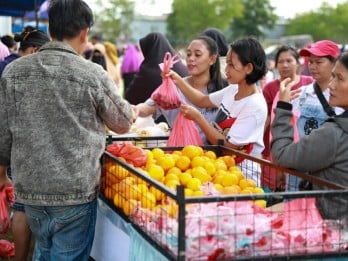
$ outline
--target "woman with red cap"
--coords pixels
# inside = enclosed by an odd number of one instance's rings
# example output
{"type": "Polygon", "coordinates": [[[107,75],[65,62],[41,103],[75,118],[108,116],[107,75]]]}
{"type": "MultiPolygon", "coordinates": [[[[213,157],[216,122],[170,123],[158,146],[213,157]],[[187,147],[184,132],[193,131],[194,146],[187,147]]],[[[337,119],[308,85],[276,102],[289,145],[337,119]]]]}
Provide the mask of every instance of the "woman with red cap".
{"type": "MultiPolygon", "coordinates": [[[[309,135],[312,130],[317,128],[323,124],[328,118],[333,116],[342,112],[342,109],[330,107],[327,102],[329,98],[329,90],[328,88],[335,62],[340,53],[339,47],[335,42],[328,40],[322,40],[309,45],[305,48],[300,50],[299,54],[304,57],[308,57],[309,61],[309,70],[311,75],[315,81],[308,85],[301,87],[302,91],[297,99],[293,101],[293,109],[298,112],[300,116],[297,122],[299,137],[301,138],[305,135],[309,135]]],[[[289,181],[288,179],[287,189],[293,191],[298,190],[300,186],[304,184],[303,181],[300,185],[300,179],[294,176],[289,175],[289,181]]]]}

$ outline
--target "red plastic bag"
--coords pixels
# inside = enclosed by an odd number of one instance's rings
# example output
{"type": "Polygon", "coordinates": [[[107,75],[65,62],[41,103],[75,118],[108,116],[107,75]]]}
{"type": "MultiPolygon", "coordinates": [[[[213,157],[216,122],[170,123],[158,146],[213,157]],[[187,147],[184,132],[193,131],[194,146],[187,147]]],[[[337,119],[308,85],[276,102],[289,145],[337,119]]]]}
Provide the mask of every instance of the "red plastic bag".
{"type": "Polygon", "coordinates": [[[180,110],[176,118],[171,132],[169,138],[167,142],[167,146],[181,146],[192,145],[201,146],[203,145],[203,141],[195,124],[192,120],[187,119],[181,111],[180,110]]]}
{"type": "Polygon", "coordinates": [[[16,254],[15,253],[14,243],[12,243],[6,240],[0,240],[0,257],[12,257],[16,254]]]}
{"type": "Polygon", "coordinates": [[[8,210],[9,205],[13,203],[14,199],[14,195],[13,186],[7,186],[0,190],[0,234],[6,233],[10,226],[10,222],[11,222],[8,210]]]}
{"type": "MultiPolygon", "coordinates": [[[[173,81],[170,77],[164,77],[161,84],[152,94],[151,97],[155,102],[157,104],[163,109],[174,109],[180,107],[181,102],[175,85],[173,81]]],[[[164,57],[164,62],[159,65],[163,73],[163,74],[167,74],[174,64],[179,61],[179,57],[177,60],[177,55],[171,56],[172,55],[168,52],[167,52],[164,57]]]]}
{"type": "Polygon", "coordinates": [[[106,151],[107,151],[116,156],[124,158],[126,161],[132,164],[136,167],[140,167],[145,165],[147,161],[147,155],[145,151],[141,148],[136,146],[130,142],[124,142],[122,143],[115,143],[111,144],[106,147],[106,151]]]}

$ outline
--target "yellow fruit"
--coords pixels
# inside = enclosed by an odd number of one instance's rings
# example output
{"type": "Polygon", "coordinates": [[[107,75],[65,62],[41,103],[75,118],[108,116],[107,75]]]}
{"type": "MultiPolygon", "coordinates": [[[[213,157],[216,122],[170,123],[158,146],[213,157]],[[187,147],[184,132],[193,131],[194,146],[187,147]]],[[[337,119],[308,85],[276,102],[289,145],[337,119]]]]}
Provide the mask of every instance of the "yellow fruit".
{"type": "Polygon", "coordinates": [[[169,180],[165,181],[165,182],[164,184],[168,187],[176,191],[177,184],[178,185],[180,185],[180,181],[175,179],[173,179],[169,180]]]}
{"type": "Polygon", "coordinates": [[[163,151],[161,148],[155,148],[153,149],[152,150],[153,157],[156,161],[157,160],[161,157],[165,155],[164,149],[163,151]]]}
{"type": "Polygon", "coordinates": [[[104,194],[106,198],[112,201],[116,193],[116,192],[113,188],[108,186],[108,188],[107,186],[104,190],[104,194]]]}
{"type": "Polygon", "coordinates": [[[172,154],[180,156],[182,155],[182,152],[180,150],[176,150],[172,152],[172,154]]]}
{"type": "Polygon", "coordinates": [[[123,207],[122,208],[125,215],[130,216],[134,211],[137,207],[137,201],[133,199],[127,200],[125,198],[123,205],[123,207]]]}
{"type": "Polygon", "coordinates": [[[185,197],[189,197],[193,195],[193,191],[191,189],[187,188],[185,188],[184,191],[185,197]]]}
{"type": "Polygon", "coordinates": [[[181,170],[184,171],[188,169],[190,167],[191,161],[189,157],[183,155],[179,157],[176,162],[175,165],[177,167],[181,170]]]}
{"type": "Polygon", "coordinates": [[[141,198],[140,197],[141,206],[144,208],[152,208],[156,206],[156,199],[155,195],[150,192],[145,193],[147,194],[143,194],[141,198]]]}
{"type": "Polygon", "coordinates": [[[123,179],[128,176],[129,173],[128,170],[121,166],[117,166],[116,171],[112,173],[119,179],[123,179]]]}
{"type": "Polygon", "coordinates": [[[227,174],[222,178],[222,182],[221,185],[225,187],[228,186],[236,185],[238,184],[238,180],[237,176],[236,176],[233,174],[227,174]]]}
{"type": "Polygon", "coordinates": [[[216,173],[216,169],[215,164],[211,161],[205,161],[203,166],[206,170],[209,175],[212,176],[216,173]]]}
{"type": "Polygon", "coordinates": [[[191,160],[191,168],[197,167],[200,166],[202,167],[206,161],[204,157],[200,156],[197,156],[192,159],[191,160]]]}
{"type": "Polygon", "coordinates": [[[217,172],[216,170],[216,174],[213,177],[213,183],[216,184],[221,184],[222,186],[222,180],[224,176],[228,174],[227,171],[222,170],[218,170],[217,172]]]}
{"type": "Polygon", "coordinates": [[[247,179],[242,179],[239,181],[239,185],[241,189],[242,190],[248,187],[249,187],[249,181],[248,183],[247,179]]]}
{"type": "Polygon", "coordinates": [[[159,190],[156,188],[152,186],[151,186],[149,190],[154,196],[155,194],[155,197],[157,201],[161,201],[164,197],[164,193],[159,190]]]}
{"type": "Polygon", "coordinates": [[[166,174],[164,178],[164,183],[170,180],[173,180],[180,181],[179,176],[179,175],[172,173],[168,173],[170,174],[166,174]]]}
{"type": "Polygon", "coordinates": [[[186,187],[192,190],[192,191],[196,191],[201,189],[200,188],[202,184],[203,183],[199,180],[201,179],[196,178],[191,178],[187,183],[186,187]]]}
{"type": "Polygon", "coordinates": [[[258,187],[254,187],[253,189],[253,193],[258,194],[264,194],[264,190],[262,188],[258,187]]]}
{"type": "Polygon", "coordinates": [[[204,153],[202,148],[198,146],[192,145],[186,145],[182,150],[182,155],[184,155],[190,158],[191,159],[195,158],[194,157],[203,155],[203,153],[204,153]]]}
{"type": "Polygon", "coordinates": [[[217,157],[215,152],[213,151],[208,150],[208,151],[205,152],[204,155],[213,160],[215,160],[217,157]]]}
{"type": "Polygon", "coordinates": [[[159,157],[157,160],[157,164],[161,166],[165,171],[170,169],[171,168],[175,166],[175,162],[174,158],[170,155],[166,155],[159,157]]]}
{"type": "Polygon", "coordinates": [[[192,178],[192,175],[189,173],[187,172],[185,172],[179,175],[179,177],[180,183],[185,186],[186,186],[188,181],[192,178]]]}
{"type": "Polygon", "coordinates": [[[199,190],[196,190],[195,192],[194,190],[192,196],[204,196],[204,192],[199,190]]]}
{"type": "Polygon", "coordinates": [[[222,158],[227,166],[229,168],[233,166],[235,166],[235,161],[233,156],[225,155],[227,156],[223,156],[222,158]]]}
{"type": "Polygon", "coordinates": [[[264,200],[255,200],[254,203],[259,206],[263,208],[266,208],[267,206],[267,202],[264,200]]]}
{"type": "Polygon", "coordinates": [[[220,184],[214,184],[214,188],[219,192],[221,192],[223,188],[224,187],[220,184]]]}
{"type": "Polygon", "coordinates": [[[150,177],[151,177],[158,181],[162,181],[162,180],[164,177],[164,171],[162,167],[158,165],[154,164],[150,165],[147,169],[148,172],[150,177]]]}
{"type": "Polygon", "coordinates": [[[221,159],[217,159],[214,163],[217,171],[220,170],[228,171],[226,170],[228,169],[226,163],[221,159]]]}
{"type": "Polygon", "coordinates": [[[116,193],[113,200],[114,205],[119,208],[122,208],[125,199],[124,198],[121,194],[117,193],[116,193]]]}
{"type": "Polygon", "coordinates": [[[181,169],[178,169],[180,168],[173,166],[175,167],[170,168],[167,172],[166,174],[168,175],[169,174],[173,174],[180,175],[182,173],[181,169]]]}
{"type": "Polygon", "coordinates": [[[126,199],[132,199],[137,200],[139,199],[141,195],[141,191],[137,185],[135,184],[131,185],[130,184],[129,188],[124,191],[124,193],[123,193],[126,199]]]}
{"type": "Polygon", "coordinates": [[[192,168],[191,174],[193,178],[198,178],[201,182],[202,183],[210,181],[212,178],[203,167],[200,166],[192,168]]]}
{"type": "Polygon", "coordinates": [[[227,195],[235,195],[240,193],[240,188],[239,190],[238,186],[225,186],[227,187],[223,187],[221,191],[222,194],[227,195]]]}

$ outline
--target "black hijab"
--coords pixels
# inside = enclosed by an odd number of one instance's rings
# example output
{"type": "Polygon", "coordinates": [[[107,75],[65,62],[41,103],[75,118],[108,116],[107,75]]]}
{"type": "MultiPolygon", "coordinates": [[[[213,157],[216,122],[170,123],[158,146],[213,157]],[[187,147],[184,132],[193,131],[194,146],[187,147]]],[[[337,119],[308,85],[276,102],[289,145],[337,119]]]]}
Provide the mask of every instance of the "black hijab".
{"type": "MultiPolygon", "coordinates": [[[[144,59],[140,66],[139,72],[137,72],[133,80],[127,89],[125,94],[125,98],[132,104],[136,104],[141,103],[145,101],[150,97],[152,93],[162,82],[161,72],[159,64],[163,62],[163,59],[166,52],[170,52],[173,56],[176,52],[164,35],[155,32],[151,33],[140,39],[139,44],[144,57],[144,59]]],[[[180,61],[174,65],[172,69],[176,72],[181,76],[184,77],[188,76],[188,71],[185,65],[180,61]]]]}
{"type": "Polygon", "coordinates": [[[214,39],[218,46],[219,50],[219,56],[221,57],[225,57],[227,54],[229,46],[227,40],[224,35],[219,29],[215,28],[209,28],[205,30],[204,30],[202,34],[210,37],[213,39],[214,39]]]}

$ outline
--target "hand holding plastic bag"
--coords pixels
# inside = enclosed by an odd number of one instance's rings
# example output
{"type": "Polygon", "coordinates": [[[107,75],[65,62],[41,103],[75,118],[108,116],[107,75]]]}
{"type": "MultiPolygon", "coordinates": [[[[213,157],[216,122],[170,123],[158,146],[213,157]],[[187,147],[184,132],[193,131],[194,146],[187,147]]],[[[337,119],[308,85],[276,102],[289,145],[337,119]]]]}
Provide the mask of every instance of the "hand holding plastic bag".
{"type": "Polygon", "coordinates": [[[6,233],[10,226],[11,221],[10,218],[8,210],[9,205],[13,203],[14,199],[14,195],[13,186],[7,186],[0,190],[0,234],[6,233]]]}
{"type": "MultiPolygon", "coordinates": [[[[164,76],[161,85],[152,93],[151,97],[155,102],[159,106],[163,109],[174,109],[179,107],[181,103],[176,87],[172,79],[168,76],[164,76]]],[[[173,65],[179,61],[178,55],[171,56],[170,52],[167,52],[164,57],[164,62],[159,65],[162,71],[163,75],[168,74],[173,65]]]]}
{"type": "Polygon", "coordinates": [[[192,120],[186,118],[184,114],[180,111],[179,111],[172,128],[172,130],[169,137],[167,142],[167,146],[181,146],[192,145],[201,146],[203,145],[203,141],[195,124],[192,120]]]}

